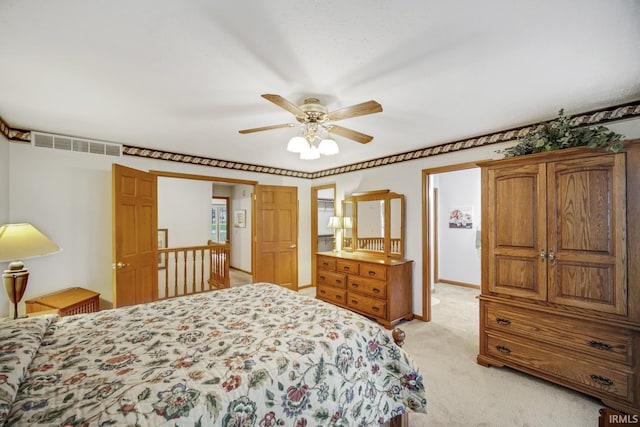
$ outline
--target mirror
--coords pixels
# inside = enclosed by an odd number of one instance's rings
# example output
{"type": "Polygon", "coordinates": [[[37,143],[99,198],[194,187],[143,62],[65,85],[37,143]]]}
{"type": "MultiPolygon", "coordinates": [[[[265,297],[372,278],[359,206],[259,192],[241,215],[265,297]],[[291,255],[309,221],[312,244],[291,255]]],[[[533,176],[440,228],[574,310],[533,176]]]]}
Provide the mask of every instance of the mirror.
{"type": "Polygon", "coordinates": [[[354,194],[343,201],[343,250],[363,252],[401,259],[404,255],[404,195],[390,192],[389,189],[371,192],[354,194]]]}

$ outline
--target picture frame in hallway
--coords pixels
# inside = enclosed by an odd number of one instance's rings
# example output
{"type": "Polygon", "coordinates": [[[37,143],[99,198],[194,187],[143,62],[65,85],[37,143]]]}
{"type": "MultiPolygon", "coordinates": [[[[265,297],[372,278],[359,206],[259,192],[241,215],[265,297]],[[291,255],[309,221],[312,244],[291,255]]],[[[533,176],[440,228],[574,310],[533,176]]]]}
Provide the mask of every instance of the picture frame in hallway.
{"type": "MultiPolygon", "coordinates": [[[[158,249],[163,249],[168,247],[168,229],[164,228],[160,228],[162,229],[158,229],[158,249]]],[[[165,269],[166,267],[167,254],[158,253],[158,269],[165,269]]]]}
{"type": "Polygon", "coordinates": [[[449,209],[449,221],[448,219],[449,228],[454,229],[471,229],[473,226],[473,207],[468,206],[466,207],[457,207],[449,209]]]}
{"type": "Polygon", "coordinates": [[[246,209],[239,209],[234,211],[234,227],[239,228],[246,228],[246,209]]]}

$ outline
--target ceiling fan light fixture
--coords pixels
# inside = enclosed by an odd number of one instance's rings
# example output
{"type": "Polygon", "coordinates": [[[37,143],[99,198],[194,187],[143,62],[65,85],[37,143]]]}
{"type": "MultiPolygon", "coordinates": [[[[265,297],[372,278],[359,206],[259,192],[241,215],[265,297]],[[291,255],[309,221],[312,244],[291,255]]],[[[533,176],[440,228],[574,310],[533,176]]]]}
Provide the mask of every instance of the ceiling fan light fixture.
{"type": "Polygon", "coordinates": [[[320,154],[325,155],[333,155],[339,153],[339,148],[336,142],[332,139],[326,138],[328,139],[323,139],[318,146],[318,150],[320,154]]]}
{"type": "Polygon", "coordinates": [[[307,146],[308,148],[304,150],[300,153],[300,159],[307,160],[314,160],[320,158],[320,153],[317,147],[308,144],[307,146]]]}
{"type": "Polygon", "coordinates": [[[300,136],[295,136],[289,140],[287,147],[287,151],[295,153],[301,153],[309,148],[309,144],[305,138],[300,136]]]}

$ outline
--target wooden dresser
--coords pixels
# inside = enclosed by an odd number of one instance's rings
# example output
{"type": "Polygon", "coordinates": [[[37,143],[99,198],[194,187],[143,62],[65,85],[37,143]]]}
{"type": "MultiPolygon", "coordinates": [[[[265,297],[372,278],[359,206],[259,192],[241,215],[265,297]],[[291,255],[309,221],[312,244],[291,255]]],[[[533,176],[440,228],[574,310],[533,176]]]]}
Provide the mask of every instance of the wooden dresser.
{"type": "Polygon", "coordinates": [[[412,308],[412,261],[408,260],[382,259],[363,254],[348,252],[324,252],[316,254],[317,275],[316,273],[317,298],[349,309],[374,319],[388,329],[393,328],[395,324],[404,319],[409,320],[413,319],[412,308]]]}
{"type": "Polygon", "coordinates": [[[640,139],[629,143],[619,154],[583,148],[563,150],[482,163],[482,241],[483,253],[482,292],[480,298],[480,344],[478,363],[487,366],[508,366],[599,398],[607,405],[628,413],[640,414],[640,139]]]}

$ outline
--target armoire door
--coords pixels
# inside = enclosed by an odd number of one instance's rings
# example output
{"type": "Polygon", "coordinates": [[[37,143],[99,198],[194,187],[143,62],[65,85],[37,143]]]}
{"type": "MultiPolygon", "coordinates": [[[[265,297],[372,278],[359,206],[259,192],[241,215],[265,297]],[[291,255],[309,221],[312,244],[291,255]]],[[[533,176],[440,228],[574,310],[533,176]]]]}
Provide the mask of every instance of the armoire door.
{"type": "Polygon", "coordinates": [[[626,272],[626,252],[625,153],[547,163],[548,213],[548,298],[549,302],[623,315],[627,315],[626,272]]]}
{"type": "Polygon", "coordinates": [[[489,292],[545,301],[547,296],[546,233],[546,208],[545,165],[541,163],[503,168],[490,168],[483,171],[487,189],[485,196],[489,199],[483,202],[484,216],[486,223],[482,225],[489,230],[487,254],[488,288],[489,292]]]}

